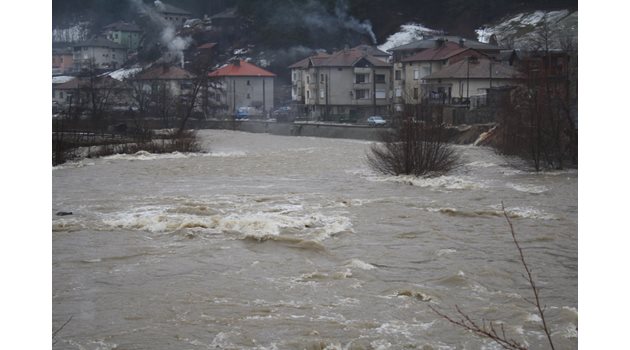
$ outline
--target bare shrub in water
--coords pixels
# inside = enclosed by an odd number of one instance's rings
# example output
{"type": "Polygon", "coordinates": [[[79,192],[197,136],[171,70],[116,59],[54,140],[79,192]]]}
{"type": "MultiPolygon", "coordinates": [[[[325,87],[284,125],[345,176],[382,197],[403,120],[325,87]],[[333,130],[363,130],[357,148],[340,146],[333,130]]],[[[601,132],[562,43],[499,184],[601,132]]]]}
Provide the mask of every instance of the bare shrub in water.
{"type": "Polygon", "coordinates": [[[371,168],[383,174],[392,175],[437,176],[445,174],[459,165],[459,157],[451,145],[446,142],[447,136],[444,126],[427,124],[408,118],[394,125],[392,130],[382,133],[382,143],[373,145],[367,156],[368,163],[371,168]]]}
{"type": "MultiPolygon", "coordinates": [[[[503,324],[498,325],[494,322],[488,322],[484,320],[479,321],[475,321],[474,318],[462,311],[456,304],[455,308],[459,316],[458,317],[450,316],[441,312],[432,306],[428,306],[434,313],[451,323],[459,327],[469,331],[483,338],[491,339],[505,349],[522,350],[528,350],[527,346],[524,345],[506,335],[503,324]]],[[[513,242],[519,253],[519,260],[526,273],[524,276],[533,292],[534,300],[525,299],[536,308],[541,320],[543,330],[549,343],[550,349],[554,350],[555,347],[551,337],[551,333],[544,314],[545,308],[540,299],[540,290],[536,284],[532,274],[531,269],[527,263],[522,249],[518,240],[512,223],[502,203],[503,214],[509,226],[513,242]]]]}

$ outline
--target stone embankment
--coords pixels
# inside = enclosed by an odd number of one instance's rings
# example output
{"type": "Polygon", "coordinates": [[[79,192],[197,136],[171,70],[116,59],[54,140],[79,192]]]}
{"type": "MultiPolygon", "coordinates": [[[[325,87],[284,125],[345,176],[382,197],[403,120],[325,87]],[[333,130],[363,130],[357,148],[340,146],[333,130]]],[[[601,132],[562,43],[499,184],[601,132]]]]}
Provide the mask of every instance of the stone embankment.
{"type": "MultiPolygon", "coordinates": [[[[192,124],[189,126],[201,129],[225,129],[256,133],[267,133],[275,135],[288,136],[300,136],[334,138],[355,139],[361,140],[376,141],[381,140],[380,135],[384,128],[372,127],[365,125],[359,125],[309,122],[283,123],[260,121],[215,121],[207,120],[192,124]]],[[[483,134],[489,131],[495,124],[478,124],[474,125],[456,126],[447,128],[450,142],[457,144],[474,144],[479,138],[483,134]]]]}

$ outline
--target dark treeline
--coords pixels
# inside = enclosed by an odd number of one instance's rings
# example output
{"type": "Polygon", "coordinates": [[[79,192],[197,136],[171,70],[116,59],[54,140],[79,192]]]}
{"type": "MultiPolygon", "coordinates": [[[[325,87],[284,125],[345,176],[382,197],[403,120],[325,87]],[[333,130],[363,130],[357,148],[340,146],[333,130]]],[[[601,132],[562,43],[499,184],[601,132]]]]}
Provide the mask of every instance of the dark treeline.
{"type": "MultiPolygon", "coordinates": [[[[369,21],[379,42],[398,30],[399,25],[406,22],[415,21],[436,29],[440,29],[456,34],[473,37],[475,28],[514,12],[532,10],[577,9],[577,0],[526,0],[520,1],[504,0],[308,0],[165,0],[163,1],[190,11],[199,17],[215,14],[231,6],[238,6],[240,13],[250,20],[256,41],[263,45],[276,48],[300,45],[319,47],[329,46],[330,42],[356,41],[356,37],[347,37],[358,33],[348,25],[353,17],[359,24],[369,21]]],[[[64,26],[80,20],[91,20],[95,28],[119,19],[132,19],[135,15],[130,0],[52,0],[53,26],[64,26]]],[[[146,3],[152,3],[152,0],[142,0],[146,3]]]]}

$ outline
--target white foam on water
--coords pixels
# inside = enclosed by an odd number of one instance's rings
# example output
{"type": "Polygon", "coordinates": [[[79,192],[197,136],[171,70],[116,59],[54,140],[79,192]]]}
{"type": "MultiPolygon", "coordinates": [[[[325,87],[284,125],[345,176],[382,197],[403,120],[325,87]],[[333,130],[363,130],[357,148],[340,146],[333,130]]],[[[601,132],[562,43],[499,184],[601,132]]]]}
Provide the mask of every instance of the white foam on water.
{"type": "Polygon", "coordinates": [[[192,229],[208,231],[212,233],[237,233],[243,236],[260,240],[276,237],[283,233],[288,232],[317,241],[321,241],[341,232],[352,232],[352,223],[349,218],[337,215],[331,216],[317,212],[311,214],[305,213],[301,205],[281,205],[277,206],[266,207],[267,211],[255,211],[224,213],[226,210],[214,215],[197,215],[163,207],[150,207],[138,208],[131,212],[119,213],[107,217],[102,221],[106,225],[123,229],[142,230],[157,233],[169,233],[184,229],[192,229]]]}
{"type": "Polygon", "coordinates": [[[247,156],[247,153],[243,151],[223,151],[221,152],[216,152],[204,153],[203,156],[208,157],[243,157],[247,156]]]}
{"type": "Polygon", "coordinates": [[[92,166],[96,164],[91,160],[85,159],[81,159],[83,160],[76,161],[72,161],[68,162],[55,166],[51,167],[53,171],[64,169],[83,168],[81,167],[92,166]]]}
{"type": "Polygon", "coordinates": [[[145,151],[139,151],[132,154],[118,154],[102,157],[105,160],[128,160],[132,161],[137,160],[145,160],[168,159],[175,159],[188,158],[192,154],[186,153],[175,152],[169,153],[164,153],[156,154],[145,151]]]}
{"type": "Polygon", "coordinates": [[[370,345],[374,350],[386,350],[391,348],[392,346],[392,344],[386,340],[384,339],[380,339],[371,342],[370,345]]]}
{"type": "Polygon", "coordinates": [[[477,182],[461,177],[451,175],[427,178],[404,175],[398,176],[386,176],[384,177],[380,176],[368,177],[368,180],[378,182],[390,182],[407,184],[413,186],[426,188],[426,187],[439,189],[442,188],[450,190],[467,190],[482,189],[487,187],[483,183],[477,182]]]}
{"type": "Polygon", "coordinates": [[[441,256],[454,253],[458,251],[454,249],[441,249],[436,252],[437,257],[438,256],[441,256]]]}
{"type": "Polygon", "coordinates": [[[538,219],[543,220],[551,220],[558,219],[554,215],[546,213],[543,211],[535,208],[527,207],[516,207],[512,208],[506,208],[506,213],[507,211],[508,216],[512,217],[521,218],[538,219]]]}
{"type": "Polygon", "coordinates": [[[434,321],[426,323],[419,322],[411,324],[398,320],[393,320],[383,323],[377,328],[375,330],[377,333],[387,335],[402,335],[410,339],[415,335],[427,330],[432,327],[434,321]]]}
{"type": "Polygon", "coordinates": [[[537,314],[528,314],[527,318],[526,319],[527,322],[538,323],[542,323],[542,321],[541,317],[537,314]]]}
{"type": "Polygon", "coordinates": [[[540,194],[548,191],[550,189],[545,186],[540,186],[528,184],[521,184],[507,183],[506,186],[515,190],[522,192],[534,194],[540,194]]]}
{"type": "Polygon", "coordinates": [[[376,267],[370,264],[358,259],[352,259],[351,261],[346,264],[346,266],[353,268],[358,268],[364,270],[369,270],[376,269],[376,267]]]}
{"type": "Polygon", "coordinates": [[[488,168],[489,167],[498,166],[495,164],[490,162],[482,161],[476,161],[466,164],[467,166],[474,167],[488,168]]]}

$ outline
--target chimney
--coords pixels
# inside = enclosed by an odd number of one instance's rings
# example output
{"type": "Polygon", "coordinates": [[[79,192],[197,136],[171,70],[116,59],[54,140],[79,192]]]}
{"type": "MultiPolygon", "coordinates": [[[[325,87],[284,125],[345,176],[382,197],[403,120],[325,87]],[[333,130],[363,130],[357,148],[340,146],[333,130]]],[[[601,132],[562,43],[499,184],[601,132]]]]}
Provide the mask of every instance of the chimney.
{"type": "Polygon", "coordinates": [[[436,47],[438,48],[444,45],[445,41],[445,39],[443,38],[440,38],[436,39],[436,47]]]}
{"type": "Polygon", "coordinates": [[[459,43],[460,47],[463,47],[461,48],[465,47],[465,43],[466,39],[462,38],[460,38],[459,43]]]}

